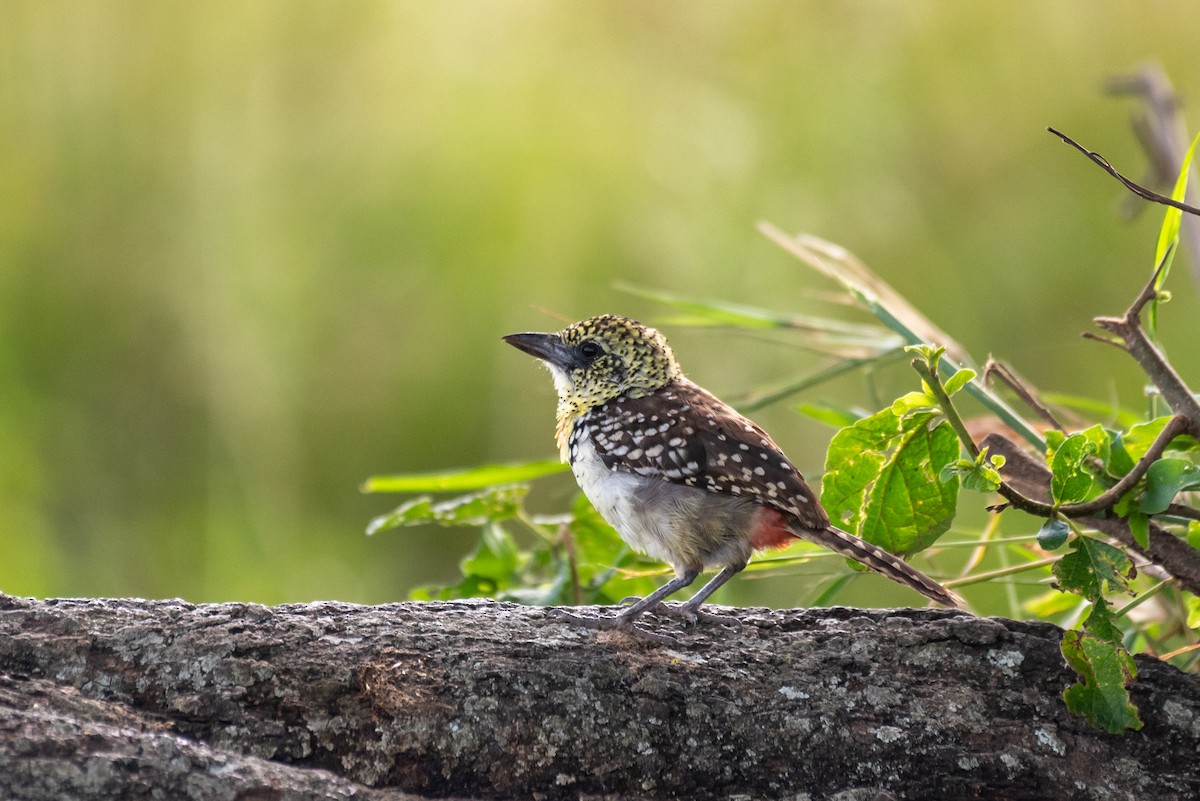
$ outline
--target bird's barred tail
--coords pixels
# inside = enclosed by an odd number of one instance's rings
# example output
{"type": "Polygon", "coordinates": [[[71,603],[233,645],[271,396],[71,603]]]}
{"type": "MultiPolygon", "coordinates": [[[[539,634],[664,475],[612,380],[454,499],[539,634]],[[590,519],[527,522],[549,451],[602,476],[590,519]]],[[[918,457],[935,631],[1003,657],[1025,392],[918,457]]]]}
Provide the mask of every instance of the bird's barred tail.
{"type": "Polygon", "coordinates": [[[963,608],[966,604],[961,597],[894,555],[854,535],[830,525],[825,531],[805,532],[803,537],[861,563],[870,569],[909,587],[935,602],[948,607],[963,608]]]}

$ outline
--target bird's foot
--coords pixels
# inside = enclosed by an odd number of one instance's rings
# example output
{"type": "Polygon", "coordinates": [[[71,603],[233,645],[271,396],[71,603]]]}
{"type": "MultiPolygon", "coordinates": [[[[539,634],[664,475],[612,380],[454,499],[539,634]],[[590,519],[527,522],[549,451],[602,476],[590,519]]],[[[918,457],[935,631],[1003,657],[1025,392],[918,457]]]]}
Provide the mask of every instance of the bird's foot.
{"type": "Polygon", "coordinates": [[[736,628],[742,628],[742,622],[736,617],[709,612],[701,611],[698,605],[694,606],[686,602],[679,604],[661,604],[654,608],[655,613],[677,618],[690,625],[696,625],[702,622],[719,624],[736,628]]]}
{"type": "MultiPolygon", "coordinates": [[[[701,622],[712,623],[735,627],[741,629],[742,625],[741,621],[735,617],[716,613],[701,611],[699,604],[692,605],[688,602],[673,604],[659,602],[643,610],[644,613],[659,614],[681,620],[690,625],[696,625],[701,622]]],[[[621,600],[617,605],[624,606],[637,602],[642,599],[633,595],[621,600]]]]}
{"type": "Polygon", "coordinates": [[[622,614],[611,617],[583,617],[558,608],[547,609],[550,616],[562,622],[602,631],[619,631],[636,638],[663,645],[679,645],[678,641],[668,636],[653,633],[637,626],[636,621],[637,617],[629,617],[622,614]]]}

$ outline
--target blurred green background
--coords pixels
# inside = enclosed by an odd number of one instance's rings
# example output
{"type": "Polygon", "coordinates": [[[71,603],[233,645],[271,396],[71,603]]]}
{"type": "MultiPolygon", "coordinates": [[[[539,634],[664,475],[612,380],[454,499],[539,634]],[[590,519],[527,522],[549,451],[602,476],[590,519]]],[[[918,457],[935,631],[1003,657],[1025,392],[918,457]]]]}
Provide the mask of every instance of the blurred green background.
{"type": "MultiPolygon", "coordinates": [[[[755,232],[761,219],[847,245],[981,358],[993,351],[1042,387],[1138,404],[1142,378],[1118,352],[1078,339],[1093,315],[1123,310],[1150,267],[1160,211],[1119,221],[1120,187],[1043,130],[1060,127],[1136,178],[1146,162],[1127,125],[1133,102],[1103,95],[1106,78],[1159,60],[1185,100],[1200,93],[1193,4],[1183,2],[1011,3],[759,2],[63,3],[4,3],[0,28],[0,590],[38,596],[179,596],[196,601],[400,600],[414,584],[451,579],[475,532],[427,528],[365,538],[364,524],[400,499],[359,494],[366,476],[552,455],[553,395],[548,375],[498,337],[610,310],[662,324],[666,308],[613,287],[615,282],[778,309],[831,315],[820,281],[755,232]]],[[[820,356],[760,339],[664,325],[689,375],[727,397],[821,365],[820,356]]],[[[1182,267],[1171,280],[1176,301],[1163,310],[1163,335],[1185,376],[1200,371],[1193,285],[1182,267]]],[[[780,405],[756,415],[808,474],[818,476],[831,433],[780,405]]],[[[788,578],[738,582],[731,597],[743,602],[797,600],[788,578]]],[[[866,402],[861,380],[852,378],[806,393],[804,401],[866,402]]],[[[560,509],[573,492],[566,477],[537,487],[534,505],[560,509]]],[[[910,375],[896,375],[895,390],[912,389],[910,375]]]]}

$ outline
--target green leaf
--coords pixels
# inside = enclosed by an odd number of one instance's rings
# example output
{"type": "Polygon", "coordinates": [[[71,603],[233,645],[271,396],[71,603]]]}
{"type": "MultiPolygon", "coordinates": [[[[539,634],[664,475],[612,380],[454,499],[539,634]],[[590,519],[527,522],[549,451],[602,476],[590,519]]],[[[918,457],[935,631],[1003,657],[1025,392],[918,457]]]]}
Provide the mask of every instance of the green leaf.
{"type": "Polygon", "coordinates": [[[782,329],[804,331],[810,338],[809,345],[831,352],[850,352],[878,354],[897,348],[901,344],[898,338],[880,326],[857,324],[835,319],[779,312],[718,300],[687,298],[619,282],[615,285],[620,290],[665,304],[683,313],[669,319],[672,324],[678,326],[720,326],[752,330],[782,329]]]}
{"type": "Polygon", "coordinates": [[[483,465],[470,468],[445,471],[371,477],[360,488],[366,493],[389,492],[434,492],[474,490],[496,485],[522,482],[565,471],[569,466],[556,460],[540,460],[519,463],[483,465]]]}
{"type": "Polygon", "coordinates": [[[944,389],[949,396],[953,396],[970,382],[976,375],[975,371],[968,368],[961,368],[954,373],[944,384],[944,389]]]}
{"type": "Polygon", "coordinates": [[[1127,517],[1127,522],[1130,528],[1131,533],[1136,543],[1144,550],[1148,549],[1149,531],[1149,517],[1145,513],[1135,510],[1129,513],[1127,517]]]}
{"type": "Polygon", "coordinates": [[[929,427],[935,416],[933,412],[917,412],[901,418],[888,408],[839,432],[829,446],[821,499],[837,524],[894,553],[911,554],[929,546],[948,529],[956,509],[958,479],[941,482],[938,475],[960,454],[957,438],[947,423],[929,427]]]}
{"type": "Polygon", "coordinates": [[[1121,435],[1097,424],[1064,438],[1059,432],[1047,437],[1051,447],[1048,462],[1052,471],[1051,487],[1054,498],[1060,504],[1075,503],[1097,496],[1133,467],[1133,463],[1123,445],[1121,435]]]}
{"type": "Polygon", "coordinates": [[[1200,522],[1196,521],[1189,521],[1186,536],[1187,541],[1190,546],[1195,549],[1200,550],[1200,522]]]}
{"type": "Polygon", "coordinates": [[[1071,544],[1071,551],[1053,565],[1053,573],[1062,590],[1075,593],[1093,601],[1101,600],[1104,592],[1124,592],[1128,587],[1128,582],[1137,574],[1130,559],[1122,550],[1089,536],[1083,535],[1075,538],[1071,544]]]}
{"type": "Polygon", "coordinates": [[[1131,459],[1136,460],[1141,458],[1149,449],[1151,445],[1162,431],[1172,416],[1163,416],[1153,420],[1134,425],[1121,435],[1122,442],[1131,459]]]}
{"type": "Polygon", "coordinates": [[[1068,619],[1077,619],[1082,616],[1082,610],[1091,604],[1076,595],[1055,590],[1050,590],[1022,604],[1024,610],[1034,616],[1044,619],[1050,619],[1060,615],[1068,619]]]}
{"type": "Polygon", "coordinates": [[[1186,602],[1187,616],[1186,625],[1191,629],[1195,629],[1200,628],[1200,596],[1188,595],[1186,602]]]}
{"type": "Polygon", "coordinates": [[[892,441],[899,435],[900,421],[889,408],[858,421],[835,434],[828,447],[824,475],[822,481],[822,502],[836,524],[853,532],[857,531],[861,523],[866,494],[876,479],[886,459],[887,451],[892,441]]]}
{"type": "Polygon", "coordinates": [[[1105,463],[1106,473],[1110,476],[1118,479],[1129,473],[1134,467],[1134,460],[1125,445],[1124,435],[1119,432],[1106,430],[1110,443],[1110,454],[1105,463]]]}
{"type": "Polygon", "coordinates": [[[998,490],[1002,482],[998,471],[1005,463],[1005,458],[999,454],[987,457],[987,448],[983,448],[974,460],[961,458],[945,466],[938,477],[944,483],[955,477],[959,479],[963,488],[974,491],[988,493],[998,490]]]}
{"type": "Polygon", "coordinates": [[[937,409],[937,401],[933,396],[925,392],[910,392],[893,401],[891,408],[892,413],[898,417],[917,412],[937,409]]]}
{"type": "Polygon", "coordinates": [[[503,589],[511,583],[520,562],[518,550],[510,535],[503,527],[495,523],[491,523],[483,527],[481,539],[475,550],[461,560],[460,569],[464,576],[472,576],[493,581],[496,589],[503,589]]]}
{"type": "Polygon", "coordinates": [[[719,300],[685,298],[618,281],[616,287],[622,291],[659,302],[686,313],[687,317],[677,317],[672,320],[677,325],[723,325],[751,329],[787,328],[794,316],[770,311],[765,309],[737,304],[719,300]]]}
{"type": "Polygon", "coordinates": [[[1065,543],[1070,532],[1070,527],[1065,521],[1055,518],[1046,521],[1041,527],[1037,534],[1037,539],[1040,547],[1048,551],[1056,550],[1065,543]]]}
{"type": "Polygon", "coordinates": [[[483,527],[480,539],[475,549],[458,563],[463,578],[455,584],[441,586],[437,585],[427,585],[414,588],[409,593],[410,599],[423,601],[481,597],[491,597],[506,600],[521,600],[520,595],[528,592],[530,588],[520,585],[523,579],[522,568],[530,556],[519,551],[508,532],[498,523],[489,523],[483,527]]]}
{"type": "Polygon", "coordinates": [[[508,519],[516,515],[529,487],[519,486],[493,487],[483,492],[466,495],[435,503],[430,497],[424,496],[413,499],[401,505],[388,514],[376,517],[368,525],[366,533],[372,535],[380,531],[399,527],[429,523],[445,525],[482,525],[488,522],[508,519]]]}
{"type": "Polygon", "coordinates": [[[1200,487],[1200,467],[1186,459],[1174,458],[1163,458],[1151,465],[1146,475],[1145,493],[1139,504],[1140,512],[1152,515],[1164,512],[1180,491],[1200,487]]]}
{"type": "Polygon", "coordinates": [[[944,346],[935,347],[924,343],[906,346],[906,351],[915,355],[925,362],[931,372],[936,372],[941,359],[946,350],[944,346]]]}
{"type": "MultiPolygon", "coordinates": [[[[1154,269],[1159,270],[1154,286],[1155,291],[1160,291],[1166,280],[1178,243],[1182,214],[1182,210],[1170,205],[1165,212],[1156,247],[1154,269]]],[[[1185,198],[1191,163],[1200,138],[1198,133],[1185,155],[1171,197],[1178,202],[1183,202],[1185,198]]],[[[1147,328],[1152,339],[1155,337],[1157,321],[1157,307],[1158,303],[1157,298],[1148,305],[1147,328]]]]}
{"type": "Polygon", "coordinates": [[[1070,631],[1065,633],[1061,645],[1063,655],[1070,666],[1083,680],[1065,689],[1063,696],[1068,708],[1094,725],[1114,734],[1129,729],[1137,730],[1142,727],[1137,708],[1130,701],[1128,685],[1138,674],[1132,657],[1120,644],[1121,634],[1112,619],[1108,604],[1100,598],[1093,606],[1084,625],[1085,631],[1070,631]]]}
{"type": "Polygon", "coordinates": [[[925,424],[909,427],[904,438],[899,442],[891,459],[884,467],[871,490],[860,536],[894,553],[908,555],[929,547],[949,528],[955,514],[958,491],[958,480],[941,482],[938,477],[943,467],[957,457],[960,451],[957,437],[949,425],[944,423],[930,430],[925,424]]]}
{"type": "Polygon", "coordinates": [[[1070,436],[1055,450],[1050,460],[1052,498],[1056,504],[1076,503],[1086,499],[1094,487],[1094,477],[1088,466],[1088,459],[1097,453],[1097,445],[1085,433],[1078,433],[1070,436]]]}
{"type": "Polygon", "coordinates": [[[1113,616],[1112,609],[1107,600],[1100,598],[1092,604],[1087,615],[1082,621],[1082,627],[1085,632],[1099,639],[1113,644],[1119,647],[1122,645],[1123,635],[1113,616]]]}
{"type": "MultiPolygon", "coordinates": [[[[1161,264],[1178,241],[1183,210],[1173,206],[1167,206],[1156,247],[1154,265],[1156,269],[1161,264]]],[[[1197,145],[1200,141],[1199,133],[1185,154],[1171,197],[1175,201],[1184,203],[1190,171],[1190,167],[1197,145]]],[[[1165,275],[1160,275],[1154,288],[1159,289],[1165,281],[1165,275]]]]}

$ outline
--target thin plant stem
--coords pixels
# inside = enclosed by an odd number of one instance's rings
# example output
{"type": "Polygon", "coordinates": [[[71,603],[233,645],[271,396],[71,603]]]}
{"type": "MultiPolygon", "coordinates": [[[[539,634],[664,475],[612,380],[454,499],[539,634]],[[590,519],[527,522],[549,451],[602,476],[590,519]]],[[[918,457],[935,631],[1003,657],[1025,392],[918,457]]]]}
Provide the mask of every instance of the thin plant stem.
{"type": "Polygon", "coordinates": [[[1113,619],[1122,617],[1143,603],[1151,599],[1172,584],[1172,580],[1168,579],[1158,582],[1113,613],[1113,619]]]}
{"type": "Polygon", "coordinates": [[[986,582],[992,579],[1006,576],[1037,569],[1053,564],[1061,558],[1056,556],[1005,568],[951,580],[943,583],[945,587],[951,588],[986,582]]]}

